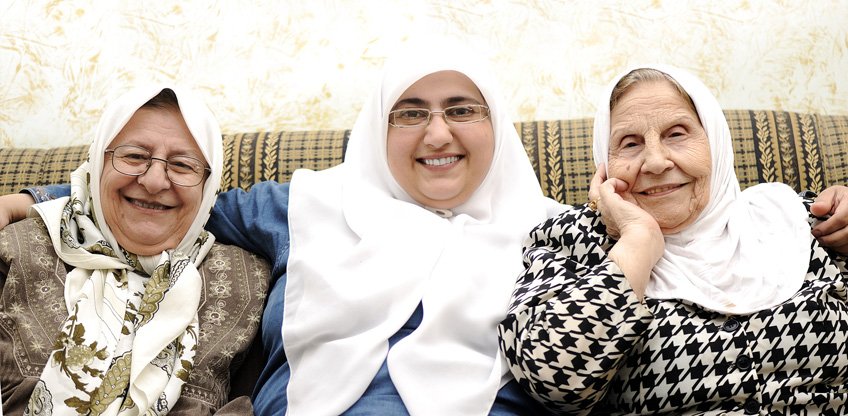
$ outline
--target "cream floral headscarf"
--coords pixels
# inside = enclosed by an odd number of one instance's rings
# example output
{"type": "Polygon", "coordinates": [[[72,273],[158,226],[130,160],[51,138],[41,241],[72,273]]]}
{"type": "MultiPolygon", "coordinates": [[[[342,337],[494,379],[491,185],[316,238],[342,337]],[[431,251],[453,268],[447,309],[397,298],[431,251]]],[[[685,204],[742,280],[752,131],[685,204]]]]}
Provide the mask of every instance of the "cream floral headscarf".
{"type": "Polygon", "coordinates": [[[197,314],[203,284],[197,268],[213,244],[215,237],[203,230],[219,188],[224,164],[220,130],[213,115],[200,100],[182,89],[160,86],[148,86],[127,93],[104,112],[87,161],[71,174],[71,196],[34,206],[45,223],[58,256],[74,269],[68,273],[65,284],[65,299],[68,315],[54,344],[50,358],[32,395],[25,414],[38,415],[85,414],[111,415],[166,414],[175,404],[192,368],[199,328],[197,314]],[[101,223],[100,179],[104,162],[104,151],[133,115],[142,105],[167,88],[176,93],[181,113],[212,171],[205,183],[198,213],[187,233],[175,249],[153,256],[140,256],[127,252],[117,244],[108,224],[101,223]]]}

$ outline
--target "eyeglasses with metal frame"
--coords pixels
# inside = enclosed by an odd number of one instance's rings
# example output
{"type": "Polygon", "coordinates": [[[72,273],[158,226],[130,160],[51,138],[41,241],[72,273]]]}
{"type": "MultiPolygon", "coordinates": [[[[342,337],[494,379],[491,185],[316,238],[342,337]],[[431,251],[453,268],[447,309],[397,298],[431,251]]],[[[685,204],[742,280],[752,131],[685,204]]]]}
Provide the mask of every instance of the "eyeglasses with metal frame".
{"type": "Polygon", "coordinates": [[[389,124],[394,127],[405,128],[423,127],[429,124],[433,114],[441,114],[447,124],[465,124],[476,123],[484,120],[489,117],[489,107],[481,104],[463,104],[444,108],[442,111],[432,111],[428,109],[420,108],[405,108],[394,110],[389,112],[389,124]]]}
{"type": "Polygon", "coordinates": [[[203,182],[207,174],[211,173],[211,169],[205,166],[204,162],[194,157],[186,155],[174,155],[165,159],[153,157],[149,150],[139,146],[131,145],[122,145],[112,149],[105,150],[105,154],[111,154],[111,163],[114,169],[122,174],[130,176],[141,176],[148,172],[154,160],[165,163],[166,174],[170,181],[175,185],[186,187],[196,186],[203,182]]]}

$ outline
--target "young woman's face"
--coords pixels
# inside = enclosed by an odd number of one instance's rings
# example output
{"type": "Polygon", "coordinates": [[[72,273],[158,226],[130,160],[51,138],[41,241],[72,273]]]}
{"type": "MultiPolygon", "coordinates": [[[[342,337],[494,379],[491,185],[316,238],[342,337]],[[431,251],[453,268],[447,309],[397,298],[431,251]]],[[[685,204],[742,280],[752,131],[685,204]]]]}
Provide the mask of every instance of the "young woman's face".
{"type": "Polygon", "coordinates": [[[625,199],[634,203],[652,215],[657,221],[664,234],[679,232],[696,220],[709,201],[710,177],[712,168],[709,141],[696,112],[669,81],[655,81],[637,84],[623,94],[610,115],[609,176],[621,179],[629,184],[629,188],[621,195],[625,199]]]}
{"type": "MultiPolygon", "coordinates": [[[[466,202],[483,181],[492,163],[494,151],[494,134],[490,117],[478,122],[462,124],[448,124],[441,113],[432,114],[428,125],[402,128],[389,125],[387,137],[387,156],[389,168],[396,181],[414,200],[423,205],[434,208],[451,209],[466,202]]],[[[400,97],[391,110],[417,108],[440,111],[447,107],[466,104],[485,105],[485,100],[475,84],[464,74],[453,71],[441,71],[427,75],[410,86],[400,97]]]]}

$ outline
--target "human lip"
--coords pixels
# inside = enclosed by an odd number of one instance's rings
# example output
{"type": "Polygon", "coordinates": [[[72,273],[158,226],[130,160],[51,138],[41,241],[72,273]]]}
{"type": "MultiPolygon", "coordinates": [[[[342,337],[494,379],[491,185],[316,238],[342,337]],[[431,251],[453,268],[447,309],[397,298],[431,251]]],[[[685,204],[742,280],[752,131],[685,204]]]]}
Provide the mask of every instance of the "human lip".
{"type": "Polygon", "coordinates": [[[146,201],[143,200],[127,197],[125,199],[132,205],[140,208],[152,210],[161,211],[168,210],[174,207],[156,202],[146,201]]]}
{"type": "Polygon", "coordinates": [[[463,156],[453,155],[455,156],[434,157],[422,158],[416,159],[420,162],[428,166],[435,167],[440,167],[449,165],[457,162],[463,158],[463,156]]]}
{"type": "Polygon", "coordinates": [[[676,190],[684,186],[686,184],[669,184],[665,185],[661,185],[647,188],[637,193],[649,196],[659,196],[667,194],[676,190]]]}

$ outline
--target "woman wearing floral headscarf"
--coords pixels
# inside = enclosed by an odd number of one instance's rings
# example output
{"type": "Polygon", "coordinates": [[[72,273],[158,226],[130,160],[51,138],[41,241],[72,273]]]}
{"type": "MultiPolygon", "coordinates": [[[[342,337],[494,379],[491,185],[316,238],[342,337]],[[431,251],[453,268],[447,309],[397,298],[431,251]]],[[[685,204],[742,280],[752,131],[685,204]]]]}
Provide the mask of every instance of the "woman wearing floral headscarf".
{"type": "MultiPolygon", "coordinates": [[[[220,353],[200,344],[201,322],[198,316],[205,284],[199,267],[213,248],[214,237],[203,229],[218,192],[223,167],[221,135],[212,113],[192,94],[180,88],[143,87],[126,94],[104,111],[87,161],[71,175],[71,196],[33,206],[39,217],[10,227],[4,234],[2,260],[7,269],[0,315],[2,338],[13,345],[18,356],[3,356],[4,373],[17,366],[21,370],[3,378],[3,398],[7,414],[17,413],[25,403],[24,415],[100,414],[111,415],[166,414],[176,406],[192,414],[212,412],[226,399],[226,391],[207,394],[203,401],[179,399],[197,361],[222,358],[220,353]],[[40,267],[28,264],[14,248],[7,248],[10,240],[33,248],[40,264],[55,265],[56,275],[36,272],[40,267]],[[31,230],[36,236],[24,236],[22,230],[31,230]],[[15,401],[30,392],[28,401],[15,401]]],[[[227,354],[244,353],[256,326],[243,334],[247,339],[227,354]]],[[[262,297],[243,304],[261,311],[262,297]]],[[[210,384],[219,382],[220,374],[205,374],[210,384]]],[[[215,349],[227,345],[218,340],[215,349]]]]}
{"type": "Polygon", "coordinates": [[[699,80],[678,68],[660,66],[635,68],[617,77],[607,91],[595,117],[594,155],[601,172],[593,181],[592,200],[587,206],[575,207],[537,226],[524,246],[525,272],[520,276],[508,317],[501,324],[502,349],[519,384],[550,409],[562,414],[697,414],[726,412],[752,414],[845,414],[848,400],[848,300],[846,293],[845,257],[824,250],[810,234],[811,225],[818,220],[807,212],[813,200],[803,199],[785,184],[762,184],[741,191],[734,171],[732,143],[727,123],[716,99],[699,80]]]}

